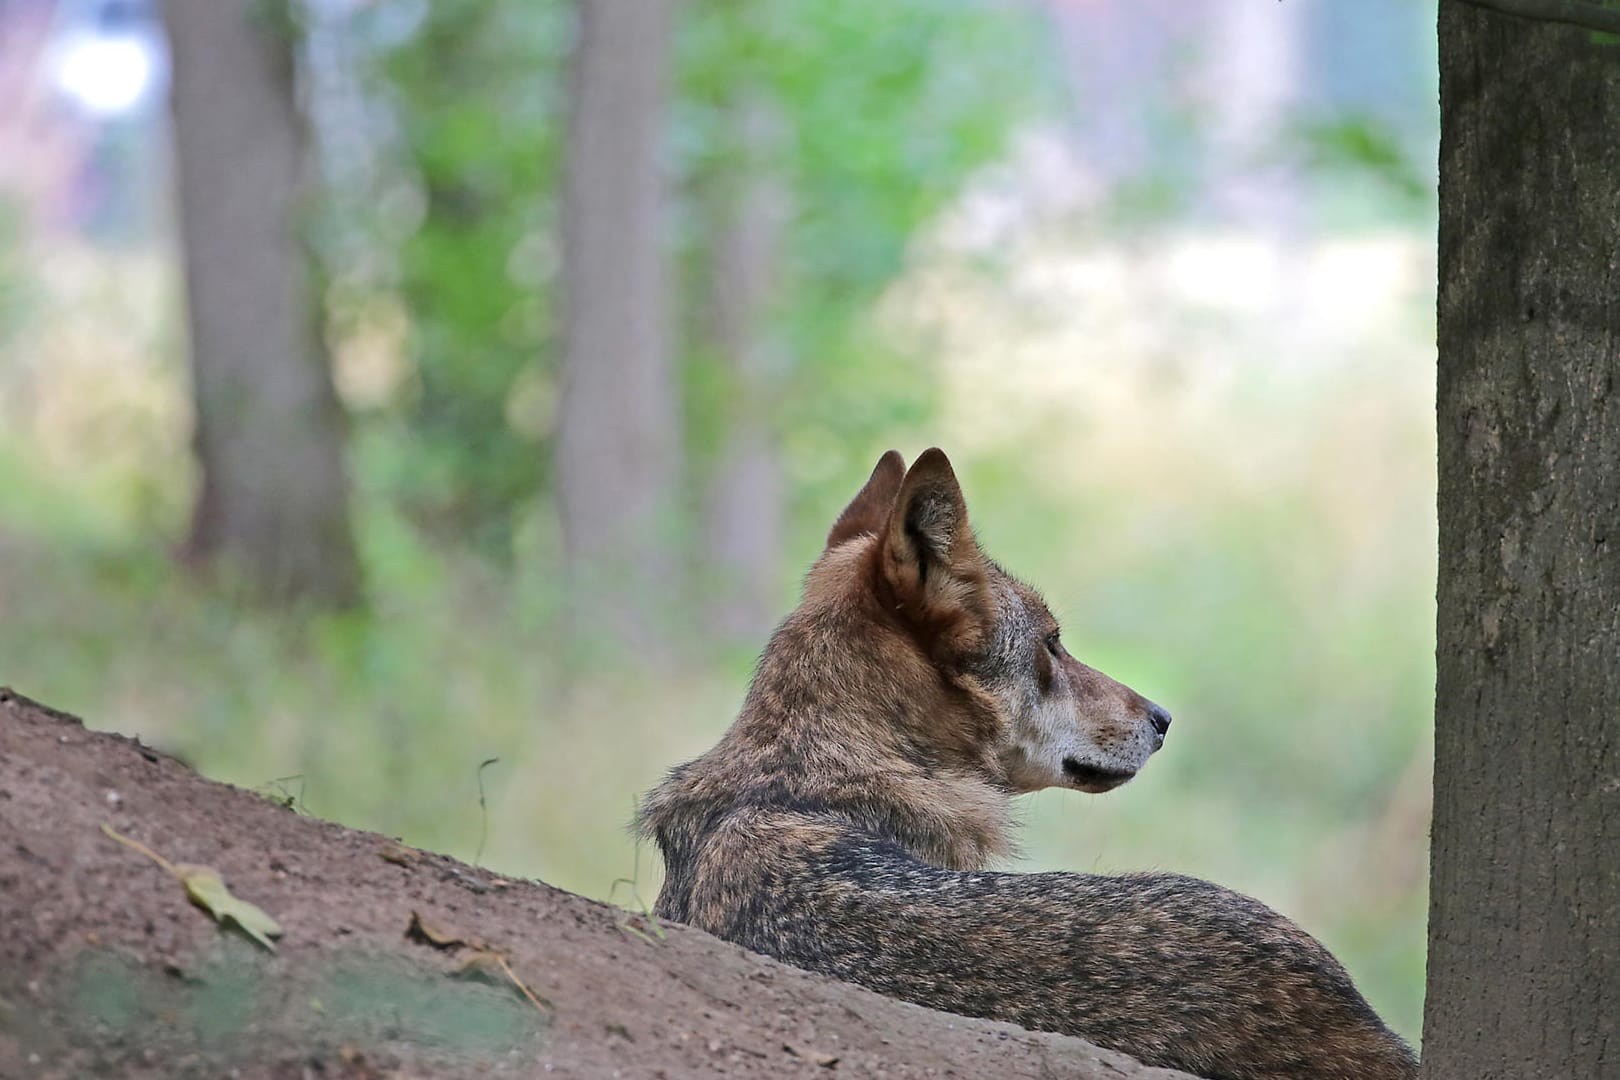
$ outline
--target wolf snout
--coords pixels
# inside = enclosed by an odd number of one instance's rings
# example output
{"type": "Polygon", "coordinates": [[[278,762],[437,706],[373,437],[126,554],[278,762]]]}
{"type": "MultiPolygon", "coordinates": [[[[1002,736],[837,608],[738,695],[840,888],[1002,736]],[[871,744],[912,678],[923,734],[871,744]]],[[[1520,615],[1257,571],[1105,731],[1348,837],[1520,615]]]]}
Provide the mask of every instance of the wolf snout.
{"type": "Polygon", "coordinates": [[[1155,732],[1154,740],[1156,749],[1162,747],[1167,733],[1172,721],[1171,716],[1167,710],[1160,706],[1150,702],[1148,706],[1148,719],[1155,732]]]}

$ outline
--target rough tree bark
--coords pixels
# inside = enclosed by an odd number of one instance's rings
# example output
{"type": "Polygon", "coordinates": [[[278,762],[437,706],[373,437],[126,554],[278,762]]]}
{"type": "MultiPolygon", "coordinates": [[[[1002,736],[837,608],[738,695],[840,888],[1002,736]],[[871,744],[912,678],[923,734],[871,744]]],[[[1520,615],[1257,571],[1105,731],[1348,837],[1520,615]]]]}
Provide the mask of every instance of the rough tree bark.
{"type": "Polygon", "coordinates": [[[1516,20],[1451,1],[1440,6],[1441,96],[1438,431],[1440,536],[1435,791],[1424,1075],[1435,1080],[1533,1077],[1612,1078],[1620,1071],[1620,263],[1620,47],[1582,31],[1516,20]]]}
{"type": "Polygon", "coordinates": [[[629,644],[657,646],[657,610],[676,588],[671,521],[681,469],[679,405],[670,352],[668,281],[665,247],[665,184],[660,153],[667,102],[675,0],[578,0],[579,30],[574,54],[562,214],[562,380],[556,449],[556,487],[567,566],[578,619],[629,644]]]}
{"type": "Polygon", "coordinates": [[[186,552],[194,562],[221,562],[269,598],[344,605],[359,598],[359,571],[348,519],[343,417],[335,395],[297,233],[306,161],[304,131],[295,96],[292,46],[271,5],[254,0],[166,0],[163,10],[172,52],[172,107],[189,316],[196,425],[195,446],[203,477],[186,552]]]}

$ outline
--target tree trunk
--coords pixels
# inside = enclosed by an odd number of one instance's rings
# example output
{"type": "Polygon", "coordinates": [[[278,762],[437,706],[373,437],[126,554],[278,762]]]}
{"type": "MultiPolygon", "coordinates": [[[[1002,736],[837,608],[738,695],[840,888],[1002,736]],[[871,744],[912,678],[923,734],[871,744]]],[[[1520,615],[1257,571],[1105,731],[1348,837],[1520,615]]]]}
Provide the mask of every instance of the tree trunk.
{"type": "Polygon", "coordinates": [[[781,117],[758,90],[745,93],[731,111],[736,145],[732,165],[717,183],[716,224],[712,265],[707,281],[709,332],[728,392],[725,430],[706,502],[704,546],[707,612],[712,634],[724,643],[757,646],[776,621],[784,536],[785,482],[772,420],[775,393],[788,365],[787,346],[774,330],[772,318],[780,272],[789,194],[780,170],[781,117]]]}
{"type": "Polygon", "coordinates": [[[343,417],[334,392],[297,231],[305,168],[304,133],[295,97],[293,49],[285,25],[272,17],[278,6],[254,0],[166,0],[164,12],[172,53],[172,101],[196,411],[195,444],[203,478],[186,553],[195,561],[217,562],[271,599],[346,605],[359,597],[359,573],[347,512],[343,417]]]}
{"type": "Polygon", "coordinates": [[[1613,1079],[1620,1071],[1620,386],[1620,48],[1579,30],[1516,20],[1456,2],[1441,4],[1441,100],[1438,424],[1440,537],[1435,789],[1425,1072],[1433,1080],[1543,1077],[1613,1079]]]}
{"type": "Polygon", "coordinates": [[[674,0],[579,0],[579,35],[574,56],[562,205],[562,387],[556,449],[556,484],[564,547],[576,619],[627,644],[657,647],[659,618],[677,590],[673,521],[681,458],[679,403],[670,357],[668,279],[665,252],[665,184],[661,163],[673,26],[674,0]]]}

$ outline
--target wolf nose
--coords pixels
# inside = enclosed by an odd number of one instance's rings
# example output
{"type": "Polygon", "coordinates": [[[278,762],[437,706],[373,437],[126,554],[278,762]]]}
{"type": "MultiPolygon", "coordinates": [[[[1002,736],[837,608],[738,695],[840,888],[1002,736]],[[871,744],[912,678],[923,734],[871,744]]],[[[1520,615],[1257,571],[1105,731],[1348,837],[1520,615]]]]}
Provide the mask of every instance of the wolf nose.
{"type": "Polygon", "coordinates": [[[1171,725],[1172,718],[1168,711],[1156,704],[1150,704],[1148,709],[1150,722],[1161,741],[1171,725]]]}

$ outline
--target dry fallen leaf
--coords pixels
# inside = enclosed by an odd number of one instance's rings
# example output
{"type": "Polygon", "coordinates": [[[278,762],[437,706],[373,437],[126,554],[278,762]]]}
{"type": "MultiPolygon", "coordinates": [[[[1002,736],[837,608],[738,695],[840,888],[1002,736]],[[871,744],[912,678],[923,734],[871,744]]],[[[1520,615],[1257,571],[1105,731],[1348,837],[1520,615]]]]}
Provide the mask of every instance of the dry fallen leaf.
{"type": "Polygon", "coordinates": [[[217,871],[205,866],[190,864],[179,864],[174,868],[192,902],[210,912],[221,924],[233,923],[246,934],[269,951],[275,952],[275,944],[269,939],[282,935],[281,927],[260,908],[231,894],[217,871]]]}
{"type": "Polygon", "coordinates": [[[413,911],[406,935],[408,939],[448,951],[464,947],[470,951],[453,973],[458,977],[483,979],[498,982],[497,972],[518,989],[527,1000],[543,1013],[553,1008],[550,1002],[530,989],[514,972],[502,951],[475,937],[457,935],[425,920],[419,912],[413,911]]]}
{"type": "Polygon", "coordinates": [[[275,952],[275,944],[269,939],[282,935],[281,927],[260,908],[231,894],[219,873],[209,867],[192,864],[175,864],[139,842],[122,835],[103,822],[101,829],[110,838],[151,859],[181,882],[190,900],[208,912],[221,924],[235,926],[269,951],[275,952]]]}
{"type": "Polygon", "coordinates": [[[481,949],[469,952],[453,972],[455,976],[497,983],[505,982],[500,955],[493,950],[481,949]]]}
{"type": "Polygon", "coordinates": [[[473,892],[480,895],[488,892],[493,888],[499,888],[506,887],[506,885],[494,885],[453,866],[447,866],[443,868],[445,876],[473,892]]]}
{"type": "Polygon", "coordinates": [[[425,920],[419,912],[414,910],[406,934],[408,939],[430,945],[436,948],[448,950],[463,946],[479,949],[487,948],[482,942],[474,938],[460,936],[425,920]]]}
{"type": "Polygon", "coordinates": [[[407,868],[415,866],[421,859],[421,853],[396,842],[390,842],[382,847],[378,852],[378,856],[385,861],[407,868]]]}
{"type": "Polygon", "coordinates": [[[645,916],[645,922],[641,914],[631,913],[616,924],[621,931],[634,936],[645,942],[656,946],[660,942],[666,940],[667,936],[657,919],[648,912],[645,916]]]}
{"type": "Polygon", "coordinates": [[[784,1043],[783,1050],[793,1056],[809,1061],[822,1068],[835,1069],[841,1057],[812,1049],[804,1048],[797,1048],[793,1045],[784,1043]]]}
{"type": "Polygon", "coordinates": [[[456,972],[459,977],[488,978],[493,979],[495,970],[501,972],[539,1012],[545,1013],[554,1008],[549,1000],[537,994],[520,979],[511,967],[507,959],[501,952],[491,949],[480,949],[471,953],[463,962],[456,972]]]}

